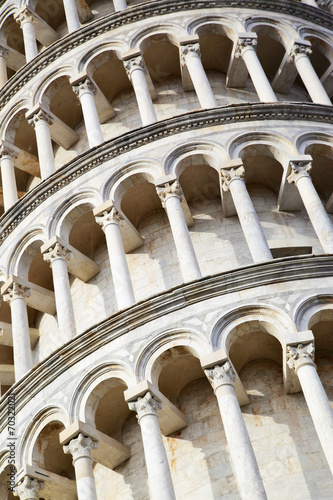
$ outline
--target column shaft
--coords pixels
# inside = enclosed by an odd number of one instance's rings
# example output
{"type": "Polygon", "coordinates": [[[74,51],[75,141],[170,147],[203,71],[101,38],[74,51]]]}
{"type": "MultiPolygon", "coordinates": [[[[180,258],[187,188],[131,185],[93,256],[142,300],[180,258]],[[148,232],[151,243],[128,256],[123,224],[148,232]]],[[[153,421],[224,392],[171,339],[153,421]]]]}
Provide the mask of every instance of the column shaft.
{"type": "Polygon", "coordinates": [[[4,47],[0,47],[0,88],[2,88],[6,83],[8,78],[7,73],[7,64],[6,62],[8,54],[8,50],[3,48],[4,47]]]}
{"type": "Polygon", "coordinates": [[[66,260],[62,257],[54,259],[51,265],[53,278],[55,297],[59,330],[61,334],[64,334],[64,338],[67,340],[75,336],[75,322],[74,313],[70,289],[69,279],[66,260]]]}
{"type": "Polygon", "coordinates": [[[314,364],[304,364],[297,369],[297,373],[302,389],[305,398],[319,439],[323,449],[330,468],[333,475],[333,410],[321,382],[314,364]]]}
{"type": "Polygon", "coordinates": [[[63,2],[64,6],[66,21],[69,34],[70,33],[79,29],[80,29],[80,23],[78,14],[75,0],[64,0],[63,2]]]}
{"type": "Polygon", "coordinates": [[[16,181],[15,174],[14,161],[13,157],[8,154],[3,154],[0,159],[1,169],[1,175],[3,192],[4,202],[4,206],[5,212],[17,201],[18,197],[16,181]]]}
{"type": "Polygon", "coordinates": [[[199,101],[202,108],[213,108],[217,106],[216,100],[201,61],[199,44],[192,44],[181,48],[181,51],[185,60],[187,67],[199,101]]]}
{"type": "Polygon", "coordinates": [[[28,121],[35,129],[39,162],[42,181],[55,172],[55,168],[53,152],[52,143],[49,127],[52,123],[52,119],[47,113],[40,109],[40,110],[31,117],[28,121]]]}
{"type": "Polygon", "coordinates": [[[109,256],[115,292],[119,309],[123,309],[132,305],[135,303],[135,298],[127,262],[126,256],[123,245],[120,229],[118,223],[116,222],[105,225],[105,233],[109,256]]]}
{"type": "Polygon", "coordinates": [[[79,97],[82,109],[86,131],[90,148],[98,145],[104,142],[104,140],[95,103],[94,98],[94,89],[92,84],[88,78],[85,81],[77,86],[72,87],[79,97]]]}
{"type": "Polygon", "coordinates": [[[15,17],[17,22],[20,24],[23,34],[26,61],[27,63],[33,59],[38,55],[38,51],[36,38],[33,24],[36,20],[36,19],[32,11],[25,6],[21,11],[19,11],[15,17]]]}
{"type": "Polygon", "coordinates": [[[91,458],[85,456],[83,457],[77,458],[74,462],[76,480],[77,488],[78,500],[97,500],[97,494],[96,489],[95,480],[93,475],[92,462],[91,458]]]}
{"type": "Polygon", "coordinates": [[[259,470],[252,446],[244,421],[234,389],[233,385],[222,385],[216,389],[216,395],[227,440],[236,475],[239,488],[242,499],[253,500],[266,499],[266,496],[259,470]]]}
{"type": "Polygon", "coordinates": [[[313,102],[316,103],[326,105],[333,105],[325,90],[318,76],[315,71],[307,54],[305,53],[299,53],[295,55],[295,64],[298,72],[313,102]]]}
{"type": "Polygon", "coordinates": [[[140,115],[143,126],[148,125],[157,121],[156,115],[148,87],[144,72],[144,63],[142,58],[143,57],[139,56],[128,60],[124,62],[125,68],[129,77],[132,82],[133,88],[135,93],[140,115]]]}
{"type": "Polygon", "coordinates": [[[242,50],[242,55],[253,84],[255,88],[259,98],[263,102],[276,102],[277,99],[274,93],[263,69],[255,51],[254,47],[250,46],[245,46],[242,50]]]}
{"type": "Polygon", "coordinates": [[[127,7],[127,5],[126,0],[113,0],[114,10],[117,11],[121,11],[126,9],[127,7]]]}

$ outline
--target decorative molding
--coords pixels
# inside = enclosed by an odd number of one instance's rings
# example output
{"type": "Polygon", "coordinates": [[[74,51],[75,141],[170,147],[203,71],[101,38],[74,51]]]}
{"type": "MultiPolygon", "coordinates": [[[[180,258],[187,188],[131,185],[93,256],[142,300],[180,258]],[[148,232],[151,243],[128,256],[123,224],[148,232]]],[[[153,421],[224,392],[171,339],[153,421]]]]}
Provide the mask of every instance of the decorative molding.
{"type": "Polygon", "coordinates": [[[209,368],[204,370],[206,375],[214,390],[214,391],[222,385],[234,385],[236,378],[236,374],[229,361],[227,361],[221,365],[217,365],[213,368],[209,368]]]}
{"type": "Polygon", "coordinates": [[[38,122],[43,121],[47,123],[47,125],[51,125],[53,123],[53,119],[52,118],[45,110],[41,109],[39,109],[32,117],[28,119],[28,124],[34,127],[35,127],[38,122]]]}
{"type": "Polygon", "coordinates": [[[5,294],[3,294],[3,298],[4,302],[9,302],[9,303],[14,299],[21,297],[23,298],[27,298],[31,296],[32,290],[16,282],[13,282],[11,286],[7,289],[5,294]]]}
{"type": "Polygon", "coordinates": [[[102,228],[104,232],[105,228],[108,224],[115,223],[119,224],[119,223],[123,218],[121,214],[113,204],[111,209],[103,211],[103,215],[99,216],[95,216],[95,220],[102,228]]]}
{"type": "Polygon", "coordinates": [[[224,191],[229,191],[229,187],[230,183],[234,180],[240,180],[244,181],[245,177],[245,167],[241,166],[237,168],[225,169],[221,169],[221,171],[222,187],[224,191]]]}
{"type": "Polygon", "coordinates": [[[95,95],[97,94],[97,90],[95,86],[89,78],[87,76],[82,82],[72,85],[72,88],[75,94],[76,94],[79,98],[82,91],[88,91],[95,95]]]}
{"type": "Polygon", "coordinates": [[[145,68],[145,64],[142,56],[140,55],[124,61],[123,60],[124,67],[126,71],[128,77],[132,82],[132,72],[137,69],[143,70],[144,72],[145,68]]]}
{"type": "MultiPolygon", "coordinates": [[[[98,350],[102,346],[107,344],[139,327],[147,325],[147,318],[152,321],[196,303],[216,297],[239,292],[257,287],[300,280],[316,279],[333,277],[333,257],[326,255],[320,256],[300,256],[277,259],[221,273],[201,279],[199,288],[197,282],[180,285],[141,302],[124,311],[117,312],[88,330],[79,335],[66,345],[58,349],[29,371],[24,378],[18,381],[12,386],[11,391],[15,394],[16,408],[17,413],[36,395],[72,366],[98,350]]],[[[7,400],[6,394],[0,401],[0,433],[6,428],[7,400]]]]}
{"type": "MultiPolygon", "coordinates": [[[[315,10],[306,4],[284,0],[179,0],[162,0],[158,1],[152,0],[106,16],[105,16],[60,39],[46,48],[31,61],[20,69],[6,84],[0,91],[0,111],[16,93],[20,89],[30,80],[52,63],[66,53],[90,40],[103,34],[138,21],[168,14],[174,14],[178,12],[195,10],[236,8],[252,9],[275,12],[293,16],[326,28],[331,29],[333,16],[326,12],[319,9],[315,10]]],[[[2,0],[0,5],[4,4],[6,0],[2,0]]]]}
{"type": "Polygon", "coordinates": [[[193,55],[201,57],[200,44],[198,43],[191,43],[189,44],[180,46],[180,57],[182,62],[186,64],[186,56],[189,55],[193,55]]]}
{"type": "Polygon", "coordinates": [[[300,161],[290,161],[291,171],[291,172],[287,178],[288,183],[294,183],[296,184],[299,179],[303,177],[310,177],[309,171],[310,172],[312,168],[312,161],[306,161],[308,162],[300,161]]]}
{"type": "Polygon", "coordinates": [[[309,56],[312,54],[312,50],[311,47],[304,43],[305,44],[299,43],[295,43],[290,51],[288,58],[288,61],[290,61],[294,59],[297,55],[302,54],[309,56]]]}
{"type": "Polygon", "coordinates": [[[247,48],[248,47],[256,47],[258,42],[257,38],[251,37],[239,37],[237,41],[237,44],[235,52],[235,57],[241,57],[243,49],[247,48]]]}
{"type": "Polygon", "coordinates": [[[168,182],[163,186],[157,186],[156,189],[158,195],[161,201],[163,208],[165,208],[167,199],[170,197],[174,196],[178,198],[181,203],[184,199],[184,195],[182,189],[178,180],[173,181],[175,182],[169,183],[168,182]]]}
{"type": "Polygon", "coordinates": [[[56,242],[47,252],[43,253],[43,260],[50,263],[50,266],[52,266],[53,261],[57,259],[62,259],[66,261],[68,261],[72,259],[73,258],[73,254],[65,247],[58,242],[56,242]]]}
{"type": "Polygon", "coordinates": [[[39,498],[39,491],[43,490],[45,485],[44,481],[40,481],[32,478],[26,475],[22,481],[14,488],[14,496],[18,496],[22,499],[28,499],[39,498]]]}
{"type": "Polygon", "coordinates": [[[78,437],[71,440],[69,444],[63,446],[64,454],[71,454],[73,458],[73,464],[79,458],[85,457],[91,459],[91,451],[98,448],[98,441],[93,441],[90,437],[86,437],[81,433],[79,433],[78,437]]]}
{"type": "Polygon", "coordinates": [[[207,110],[195,111],[155,123],[127,133],[103,143],[100,147],[86,151],[59,169],[51,176],[44,180],[22,198],[5,213],[0,219],[0,245],[22,221],[46,200],[73,181],[102,164],[149,143],[153,143],[161,139],[188,131],[214,126],[253,121],[278,120],[298,120],[325,123],[329,125],[333,124],[333,107],[309,103],[305,104],[259,103],[250,104],[246,103],[207,110]]]}

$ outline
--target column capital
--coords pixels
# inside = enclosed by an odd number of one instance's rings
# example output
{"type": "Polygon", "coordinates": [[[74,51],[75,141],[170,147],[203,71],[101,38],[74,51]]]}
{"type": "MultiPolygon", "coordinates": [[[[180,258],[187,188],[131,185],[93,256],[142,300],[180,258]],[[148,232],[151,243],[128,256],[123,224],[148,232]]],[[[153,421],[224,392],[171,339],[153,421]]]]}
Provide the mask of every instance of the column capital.
{"type": "Polygon", "coordinates": [[[227,361],[220,365],[217,365],[213,368],[208,368],[204,370],[204,371],[214,390],[214,391],[222,385],[234,385],[236,378],[236,374],[229,361],[227,361]]]}
{"type": "Polygon", "coordinates": [[[293,346],[287,345],[286,357],[289,368],[294,369],[296,373],[298,369],[302,366],[307,365],[311,365],[315,366],[314,361],[314,356],[315,350],[313,342],[305,344],[298,344],[297,346],[293,346]]]}
{"type": "Polygon", "coordinates": [[[98,445],[98,442],[93,440],[89,437],[84,436],[82,433],[79,433],[77,437],[71,440],[68,445],[64,445],[63,448],[65,454],[71,454],[73,458],[73,464],[77,459],[85,457],[91,458],[91,451],[97,449],[98,445]]]}
{"type": "Polygon", "coordinates": [[[9,50],[2,46],[0,46],[0,57],[1,57],[6,60],[9,54],[9,50]]]}
{"type": "Polygon", "coordinates": [[[55,259],[62,259],[66,261],[68,261],[73,258],[73,254],[67,248],[58,241],[57,241],[51,245],[48,249],[43,251],[43,259],[47,262],[49,262],[51,266],[55,259]]]}
{"type": "Polygon", "coordinates": [[[6,144],[2,143],[0,146],[0,158],[5,157],[3,156],[8,156],[14,160],[15,159],[19,156],[18,155],[17,151],[7,143],[6,144]]]}
{"type": "Polygon", "coordinates": [[[118,210],[112,202],[108,202],[99,207],[98,207],[93,211],[95,218],[96,222],[101,226],[104,232],[106,226],[110,224],[119,224],[120,221],[123,220],[122,214],[118,210]]]}
{"type": "Polygon", "coordinates": [[[123,61],[124,67],[126,71],[128,77],[131,81],[131,76],[134,70],[141,69],[139,70],[144,70],[145,68],[145,64],[143,58],[141,54],[140,54],[128,59],[123,61]]]}
{"type": "Polygon", "coordinates": [[[162,403],[149,391],[142,397],[138,397],[137,401],[128,402],[129,410],[136,411],[137,415],[138,421],[143,417],[147,415],[157,415],[157,410],[162,410],[162,403]]]}
{"type": "Polygon", "coordinates": [[[41,481],[30,477],[30,476],[26,475],[19,483],[14,489],[14,496],[19,496],[21,500],[30,500],[34,499],[39,500],[39,492],[43,489],[45,485],[44,481],[41,481]]]}
{"type": "Polygon", "coordinates": [[[312,159],[310,160],[290,160],[289,164],[291,168],[291,172],[288,176],[287,179],[288,183],[294,183],[296,184],[299,179],[303,177],[310,177],[309,171],[310,172],[312,168],[312,159]]]}
{"type": "Polygon", "coordinates": [[[75,94],[79,97],[84,92],[89,92],[95,95],[97,94],[97,90],[91,79],[88,76],[83,79],[79,81],[72,83],[72,88],[75,94]]]}
{"type": "Polygon", "coordinates": [[[199,42],[193,42],[195,43],[190,43],[185,45],[181,45],[180,48],[180,53],[181,61],[185,63],[186,57],[186,56],[190,56],[193,55],[201,57],[200,45],[199,42]]]}
{"type": "Polygon", "coordinates": [[[21,26],[26,23],[36,23],[37,19],[33,11],[25,5],[21,10],[14,15],[15,21],[21,25],[21,26]]]}
{"type": "Polygon", "coordinates": [[[243,165],[240,166],[236,168],[224,169],[222,167],[221,171],[222,187],[224,191],[229,191],[229,187],[231,182],[234,180],[240,180],[244,181],[245,177],[245,169],[243,165]]]}
{"type": "Polygon", "coordinates": [[[3,297],[4,302],[9,302],[10,304],[12,300],[15,299],[22,297],[23,299],[30,297],[32,292],[29,288],[20,284],[16,281],[12,281],[10,285],[6,289],[2,288],[1,290],[3,297]]]}
{"type": "Polygon", "coordinates": [[[50,125],[53,123],[53,119],[48,112],[41,108],[38,108],[34,113],[27,117],[29,125],[35,127],[38,122],[43,121],[50,125]]]}
{"type": "Polygon", "coordinates": [[[302,54],[309,56],[312,52],[311,48],[311,44],[309,41],[305,40],[295,40],[293,45],[289,53],[288,60],[290,61],[294,59],[297,55],[302,54]]]}
{"type": "Polygon", "coordinates": [[[256,33],[239,33],[235,52],[235,56],[236,58],[241,57],[245,49],[250,48],[254,48],[256,47],[258,42],[256,33]]]}
{"type": "Polygon", "coordinates": [[[162,203],[163,208],[165,208],[165,206],[167,199],[173,196],[177,197],[180,201],[181,202],[183,201],[184,197],[184,195],[182,189],[178,180],[174,180],[174,181],[167,182],[163,185],[160,185],[156,186],[156,190],[159,197],[162,203]]]}

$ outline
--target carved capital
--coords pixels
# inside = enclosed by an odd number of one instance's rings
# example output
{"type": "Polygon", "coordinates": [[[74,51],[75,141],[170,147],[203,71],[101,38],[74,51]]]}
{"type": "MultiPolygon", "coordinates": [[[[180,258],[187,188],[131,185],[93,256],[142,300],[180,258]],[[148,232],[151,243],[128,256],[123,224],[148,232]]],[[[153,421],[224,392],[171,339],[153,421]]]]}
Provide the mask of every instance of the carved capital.
{"type": "Polygon", "coordinates": [[[68,261],[72,259],[73,255],[69,250],[58,242],[56,242],[53,246],[49,248],[48,252],[43,253],[43,258],[46,262],[50,262],[51,267],[54,260],[59,258],[68,261]]]}
{"type": "Polygon", "coordinates": [[[204,370],[206,375],[212,386],[215,391],[219,386],[227,384],[228,385],[233,385],[236,380],[236,375],[229,361],[227,361],[221,365],[217,365],[213,368],[209,368],[204,370]]]}
{"type": "Polygon", "coordinates": [[[17,158],[18,157],[18,153],[7,144],[2,144],[0,147],[0,158],[6,156],[8,156],[12,158],[13,160],[17,158]]]}
{"type": "Polygon", "coordinates": [[[14,496],[20,497],[20,500],[30,500],[34,499],[39,500],[39,493],[44,487],[44,481],[40,481],[32,478],[26,475],[23,479],[14,489],[14,496]]]}
{"type": "Polygon", "coordinates": [[[298,180],[302,177],[310,177],[309,171],[310,172],[312,168],[312,162],[310,161],[305,162],[303,161],[290,161],[291,171],[291,172],[287,178],[289,184],[290,183],[297,183],[298,180]]]}
{"type": "Polygon", "coordinates": [[[73,458],[73,463],[79,458],[88,457],[86,458],[91,458],[91,451],[98,448],[98,441],[94,441],[89,437],[85,437],[81,432],[77,438],[72,439],[68,445],[63,446],[64,454],[71,454],[73,458]]]}
{"type": "Polygon", "coordinates": [[[1,57],[6,60],[9,54],[9,50],[1,46],[0,47],[0,57],[1,57]]]}
{"type": "Polygon", "coordinates": [[[31,294],[31,289],[28,288],[16,282],[13,282],[9,288],[7,288],[6,292],[3,296],[3,300],[10,303],[14,299],[20,298],[20,297],[24,298],[28,298],[31,294]]]}
{"type": "Polygon", "coordinates": [[[291,49],[288,57],[288,61],[290,61],[294,59],[297,55],[302,54],[309,56],[312,54],[312,51],[310,47],[306,44],[299,43],[295,43],[291,49]]]}
{"type": "Polygon", "coordinates": [[[131,81],[131,76],[133,71],[137,69],[144,70],[145,66],[144,61],[141,55],[132,58],[125,61],[124,62],[124,66],[128,77],[131,81]]]}
{"type": "Polygon", "coordinates": [[[122,216],[115,206],[112,203],[112,207],[108,210],[103,211],[103,215],[97,216],[95,218],[97,223],[101,226],[104,231],[105,227],[109,224],[114,223],[120,224],[119,223],[123,218],[122,216]]]}
{"type": "Polygon", "coordinates": [[[237,168],[225,169],[221,169],[221,171],[222,187],[224,191],[229,191],[229,187],[230,183],[234,180],[244,180],[245,176],[245,170],[243,166],[241,166],[237,168]]]}
{"type": "Polygon", "coordinates": [[[19,12],[15,18],[17,23],[21,26],[25,23],[33,23],[37,22],[37,19],[33,12],[31,11],[26,7],[25,9],[20,12],[19,12]]]}
{"type": "Polygon", "coordinates": [[[96,87],[94,85],[91,80],[87,77],[87,78],[83,80],[83,81],[72,86],[74,92],[79,98],[80,96],[80,94],[84,91],[88,91],[95,95],[96,95],[97,91],[96,87]]]}
{"type": "Polygon", "coordinates": [[[178,180],[176,180],[171,183],[167,183],[163,186],[165,187],[157,186],[156,189],[157,193],[162,203],[163,208],[165,208],[167,199],[170,197],[174,196],[178,197],[180,201],[183,201],[184,197],[184,195],[182,189],[178,180]]]}
{"type": "Polygon", "coordinates": [[[180,46],[180,53],[181,61],[184,62],[186,61],[186,56],[190,56],[193,55],[197,56],[197,54],[200,58],[201,54],[200,49],[200,44],[198,43],[191,43],[191,44],[180,46]]]}
{"type": "Polygon", "coordinates": [[[235,56],[236,58],[241,57],[243,52],[245,48],[251,47],[255,48],[256,47],[258,42],[257,38],[249,37],[239,37],[237,41],[237,44],[235,52],[235,56]]]}
{"type": "Polygon", "coordinates": [[[293,346],[287,346],[287,350],[286,354],[287,362],[289,368],[294,369],[297,374],[297,370],[300,366],[308,364],[314,365],[314,356],[315,350],[313,342],[304,345],[300,343],[297,347],[293,346]]]}
{"type": "Polygon", "coordinates": [[[158,400],[148,391],[144,397],[139,397],[136,402],[128,402],[129,410],[136,411],[138,420],[145,416],[150,414],[157,415],[157,410],[160,410],[162,407],[162,403],[158,400]]]}
{"type": "Polygon", "coordinates": [[[39,109],[32,117],[28,119],[28,123],[34,127],[36,126],[36,125],[39,121],[43,121],[50,125],[53,123],[53,119],[52,118],[45,110],[39,109]]]}

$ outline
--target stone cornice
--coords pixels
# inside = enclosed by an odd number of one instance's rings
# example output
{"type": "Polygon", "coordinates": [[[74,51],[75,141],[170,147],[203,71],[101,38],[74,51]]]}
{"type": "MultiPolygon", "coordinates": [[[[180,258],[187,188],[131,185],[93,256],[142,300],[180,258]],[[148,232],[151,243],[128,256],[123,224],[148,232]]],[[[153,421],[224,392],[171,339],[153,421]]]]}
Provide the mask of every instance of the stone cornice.
{"type": "MultiPolygon", "coordinates": [[[[275,284],[313,278],[318,279],[333,276],[333,255],[324,255],[316,256],[312,255],[282,258],[251,265],[211,276],[206,277],[194,282],[180,285],[136,304],[130,308],[114,314],[77,337],[60,348],[34,367],[24,378],[13,385],[11,391],[15,393],[16,409],[16,414],[35,396],[69,368],[115,339],[158,318],[202,301],[215,297],[239,292],[248,289],[275,284]]],[[[6,428],[7,424],[6,416],[7,412],[7,393],[0,402],[0,433],[6,428]]]]}
{"type": "MultiPolygon", "coordinates": [[[[331,29],[333,25],[333,16],[327,12],[292,0],[172,0],[154,0],[130,7],[123,11],[114,13],[96,20],[76,31],[67,35],[46,48],[31,61],[20,69],[7,83],[0,92],[0,111],[11,98],[30,80],[54,61],[76,47],[103,34],[120,27],[146,19],[167,14],[172,14],[176,12],[206,9],[227,8],[241,8],[267,11],[294,16],[300,19],[331,29]]],[[[0,6],[6,3],[0,1],[0,6]]]]}
{"type": "Polygon", "coordinates": [[[212,126],[231,124],[235,122],[273,120],[296,120],[333,124],[333,107],[314,104],[285,103],[245,103],[207,110],[197,111],[178,116],[137,129],[104,143],[81,154],[58,170],[51,176],[39,184],[11,207],[0,219],[0,245],[23,220],[48,198],[87,172],[110,160],[135,149],[163,138],[184,132],[212,126]]]}

